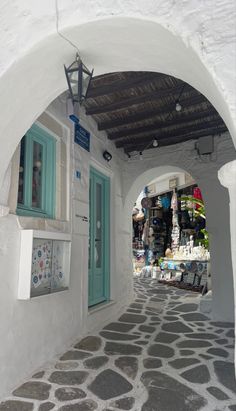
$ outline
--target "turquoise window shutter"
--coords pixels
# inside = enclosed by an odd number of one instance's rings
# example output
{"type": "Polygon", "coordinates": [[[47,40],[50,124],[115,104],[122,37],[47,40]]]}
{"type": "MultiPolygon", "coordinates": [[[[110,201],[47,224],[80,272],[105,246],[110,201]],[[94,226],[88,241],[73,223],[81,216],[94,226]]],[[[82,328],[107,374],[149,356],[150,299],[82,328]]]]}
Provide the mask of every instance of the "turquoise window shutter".
{"type": "Polygon", "coordinates": [[[55,211],[56,161],[56,140],[46,131],[37,125],[33,125],[29,131],[25,134],[24,167],[24,184],[23,188],[24,192],[23,197],[23,204],[18,204],[17,208],[17,212],[19,215],[43,217],[48,218],[55,218],[55,211]],[[38,148],[40,145],[41,155],[40,193],[39,191],[38,193],[40,200],[40,206],[33,206],[32,201],[33,177],[34,161],[33,157],[34,151],[34,144],[38,144],[38,148]]]}

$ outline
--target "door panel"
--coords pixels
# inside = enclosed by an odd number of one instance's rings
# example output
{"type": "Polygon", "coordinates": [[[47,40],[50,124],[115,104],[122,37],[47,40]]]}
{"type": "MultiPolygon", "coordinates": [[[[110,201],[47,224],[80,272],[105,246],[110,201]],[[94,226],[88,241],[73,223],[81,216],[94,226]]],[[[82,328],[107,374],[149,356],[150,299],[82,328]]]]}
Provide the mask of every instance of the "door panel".
{"type": "Polygon", "coordinates": [[[95,221],[95,252],[95,259],[96,269],[100,269],[102,266],[103,261],[102,260],[103,240],[103,223],[102,206],[103,208],[102,201],[102,184],[98,182],[96,182],[96,200],[95,221]]]}
{"type": "Polygon", "coordinates": [[[90,176],[90,221],[89,256],[89,307],[105,301],[109,300],[109,265],[110,257],[109,255],[110,251],[109,247],[110,215],[109,211],[110,207],[110,198],[109,189],[110,183],[108,178],[94,169],[91,169],[90,176]]]}

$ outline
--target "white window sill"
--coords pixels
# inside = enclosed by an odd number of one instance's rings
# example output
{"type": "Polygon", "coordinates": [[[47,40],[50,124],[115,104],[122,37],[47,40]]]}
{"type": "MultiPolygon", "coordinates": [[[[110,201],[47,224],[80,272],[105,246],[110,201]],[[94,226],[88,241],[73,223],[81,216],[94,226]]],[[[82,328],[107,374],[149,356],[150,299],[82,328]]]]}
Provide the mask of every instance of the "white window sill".
{"type": "Polygon", "coordinates": [[[30,229],[48,231],[58,231],[64,233],[70,233],[71,231],[71,221],[55,219],[43,218],[28,216],[21,216],[14,213],[10,214],[15,217],[18,222],[20,229],[30,229]]]}

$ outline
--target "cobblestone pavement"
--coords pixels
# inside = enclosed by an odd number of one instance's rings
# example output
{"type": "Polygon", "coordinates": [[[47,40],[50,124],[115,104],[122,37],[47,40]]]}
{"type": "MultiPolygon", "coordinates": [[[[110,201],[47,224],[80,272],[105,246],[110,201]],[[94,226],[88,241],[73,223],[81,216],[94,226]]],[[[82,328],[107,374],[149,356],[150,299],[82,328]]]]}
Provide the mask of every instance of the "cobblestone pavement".
{"type": "Polygon", "coordinates": [[[60,357],[58,361],[45,367],[13,392],[12,396],[0,404],[0,411],[29,411],[33,410],[44,411],[50,410],[71,411],[110,411],[121,410],[144,411],[220,411],[227,410],[236,411],[236,386],[233,361],[234,334],[233,323],[213,322],[205,315],[199,312],[199,294],[166,286],[149,279],[135,280],[136,299],[118,320],[107,325],[100,333],[89,336],[81,340],[60,357]]]}

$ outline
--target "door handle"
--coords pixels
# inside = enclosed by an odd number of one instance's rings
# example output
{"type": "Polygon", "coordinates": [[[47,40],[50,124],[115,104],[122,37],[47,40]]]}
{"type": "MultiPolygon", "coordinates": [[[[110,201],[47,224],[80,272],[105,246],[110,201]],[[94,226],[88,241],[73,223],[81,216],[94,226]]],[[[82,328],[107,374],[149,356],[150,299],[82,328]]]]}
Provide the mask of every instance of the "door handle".
{"type": "Polygon", "coordinates": [[[75,216],[82,219],[82,221],[87,222],[88,222],[88,217],[77,214],[75,216]]]}
{"type": "Polygon", "coordinates": [[[101,241],[101,239],[95,239],[95,242],[101,241]]]}

